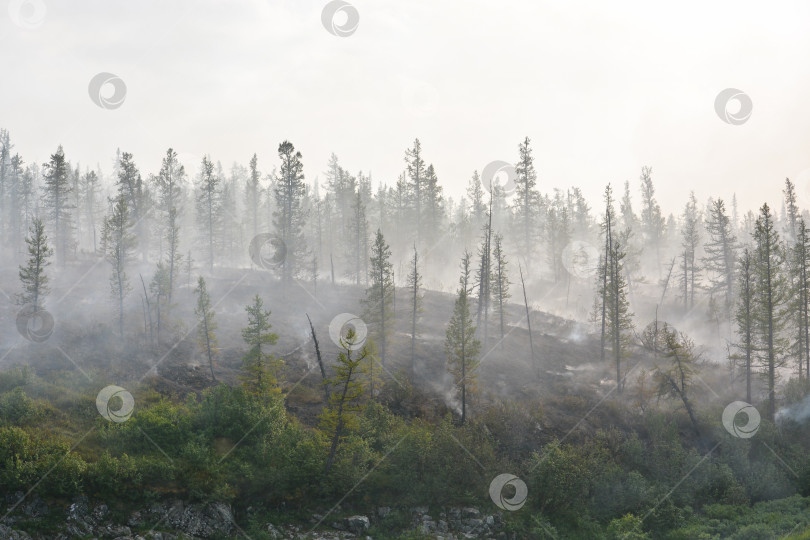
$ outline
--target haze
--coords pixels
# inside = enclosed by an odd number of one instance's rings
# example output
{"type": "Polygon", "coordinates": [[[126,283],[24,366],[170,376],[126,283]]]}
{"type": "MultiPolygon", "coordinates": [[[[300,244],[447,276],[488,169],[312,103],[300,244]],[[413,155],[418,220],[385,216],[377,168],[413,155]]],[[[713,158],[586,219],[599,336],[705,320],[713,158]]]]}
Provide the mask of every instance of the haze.
{"type": "Polygon", "coordinates": [[[0,85],[2,125],[12,133],[17,150],[29,162],[44,162],[60,143],[71,160],[110,172],[117,147],[134,154],[143,171],[156,172],[166,148],[172,146],[192,171],[206,152],[227,167],[235,160],[245,165],[254,151],[265,164],[274,160],[277,143],[287,137],[302,151],[308,183],[323,172],[333,151],[348,170],[371,172],[374,182],[394,183],[404,167],[403,150],[418,136],[447,193],[458,200],[472,173],[492,160],[517,161],[517,143],[528,135],[534,143],[540,189],[580,185],[589,199],[598,197],[606,182],[636,184],[642,164],[652,166],[664,213],[676,212],[692,188],[699,200],[736,193],[741,207],[754,208],[764,200],[778,202],[785,177],[793,178],[806,201],[810,178],[809,79],[810,5],[801,1],[773,3],[766,8],[754,2],[681,2],[670,10],[648,2],[506,2],[458,1],[354,2],[361,19],[356,33],[343,39],[329,34],[321,24],[322,1],[71,2],[51,0],[41,25],[31,30],[16,27],[4,9],[0,22],[4,85],[0,85]],[[99,108],[88,99],[88,82],[99,71],[117,74],[128,85],[125,103],[114,111],[99,108]],[[713,111],[715,95],[732,86],[751,96],[754,112],[744,125],[726,125],[713,111]]]}

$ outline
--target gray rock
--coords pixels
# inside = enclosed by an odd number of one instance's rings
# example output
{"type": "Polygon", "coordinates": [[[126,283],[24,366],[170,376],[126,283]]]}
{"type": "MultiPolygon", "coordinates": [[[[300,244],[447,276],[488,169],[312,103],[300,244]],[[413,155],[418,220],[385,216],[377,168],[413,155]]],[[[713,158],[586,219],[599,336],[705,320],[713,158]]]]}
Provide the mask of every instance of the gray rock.
{"type": "Polygon", "coordinates": [[[25,515],[35,518],[49,514],[49,507],[38,495],[34,495],[31,499],[22,505],[22,510],[25,515]]]}
{"type": "Polygon", "coordinates": [[[0,524],[0,537],[4,540],[31,540],[31,537],[27,533],[20,531],[13,530],[12,528],[5,525],[0,524]]]}
{"type": "Polygon", "coordinates": [[[370,521],[367,516],[359,515],[355,515],[345,519],[347,529],[352,532],[356,534],[362,534],[370,528],[370,521]]]}

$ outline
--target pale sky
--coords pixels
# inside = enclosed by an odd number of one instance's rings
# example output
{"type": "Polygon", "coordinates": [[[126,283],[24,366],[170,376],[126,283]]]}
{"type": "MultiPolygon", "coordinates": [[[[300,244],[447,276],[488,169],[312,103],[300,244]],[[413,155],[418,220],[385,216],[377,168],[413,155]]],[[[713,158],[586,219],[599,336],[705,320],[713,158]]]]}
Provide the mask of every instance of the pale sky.
{"type": "Polygon", "coordinates": [[[61,142],[69,159],[109,170],[116,148],[133,153],[143,173],[156,172],[167,147],[172,146],[190,166],[206,152],[228,168],[234,160],[246,164],[255,151],[265,173],[277,163],[277,143],[289,138],[302,153],[308,182],[322,174],[333,151],[349,171],[371,171],[375,181],[394,182],[404,166],[403,152],[418,136],[446,191],[458,198],[473,172],[493,160],[516,161],[518,143],[527,135],[532,139],[541,190],[579,185],[594,204],[609,180],[618,189],[629,178],[636,202],[641,165],[650,165],[663,210],[679,212],[692,188],[701,201],[712,195],[729,199],[735,190],[742,208],[754,208],[766,200],[778,208],[784,177],[797,178],[805,207],[810,207],[810,2],[683,1],[678,3],[605,1],[351,0],[360,17],[357,31],[348,37],[332,36],[320,22],[325,0],[257,1],[4,0],[0,16],[0,125],[10,130],[15,149],[29,162],[43,162],[61,142]],[[89,80],[100,71],[116,74],[126,83],[127,94],[121,107],[109,111],[94,104],[88,93],[89,80]],[[724,124],[714,111],[715,96],[726,88],[738,88],[751,97],[754,112],[743,125],[724,124]]]}

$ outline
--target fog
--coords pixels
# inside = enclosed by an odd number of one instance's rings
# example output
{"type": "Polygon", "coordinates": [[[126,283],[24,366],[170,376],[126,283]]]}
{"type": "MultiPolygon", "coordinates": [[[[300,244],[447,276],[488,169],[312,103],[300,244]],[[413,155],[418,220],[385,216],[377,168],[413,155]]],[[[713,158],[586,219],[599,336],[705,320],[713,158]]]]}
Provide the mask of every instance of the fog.
{"type": "Polygon", "coordinates": [[[805,519],[791,514],[810,494],[807,436],[810,421],[810,134],[806,128],[810,5],[796,0],[765,9],[752,2],[682,3],[671,9],[645,3],[451,2],[430,3],[202,1],[119,3],[12,0],[0,18],[0,48],[4,62],[0,126],[0,538],[22,530],[96,537],[168,531],[202,537],[336,538],[334,530],[383,538],[399,534],[456,534],[482,538],[567,537],[719,537],[760,523],[757,504],[789,505],[766,533],[791,534],[805,519]],[[136,496],[109,487],[137,484],[136,496]]]}

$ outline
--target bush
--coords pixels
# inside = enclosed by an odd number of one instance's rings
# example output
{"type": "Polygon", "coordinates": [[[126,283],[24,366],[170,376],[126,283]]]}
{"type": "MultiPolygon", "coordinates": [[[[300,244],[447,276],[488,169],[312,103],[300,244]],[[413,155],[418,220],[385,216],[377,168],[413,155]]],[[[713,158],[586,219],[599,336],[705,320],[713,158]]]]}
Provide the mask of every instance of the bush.
{"type": "Polygon", "coordinates": [[[16,425],[20,426],[34,423],[41,418],[43,408],[26,395],[20,387],[5,393],[0,398],[0,425],[16,425]]]}
{"type": "Polygon", "coordinates": [[[651,537],[642,529],[642,519],[632,514],[627,514],[620,518],[613,519],[610,523],[607,529],[608,538],[611,540],[647,540],[651,537]]]}
{"type": "Polygon", "coordinates": [[[6,371],[0,372],[0,393],[3,393],[18,387],[24,386],[28,384],[32,381],[33,377],[28,367],[25,366],[16,365],[6,371]]]}

